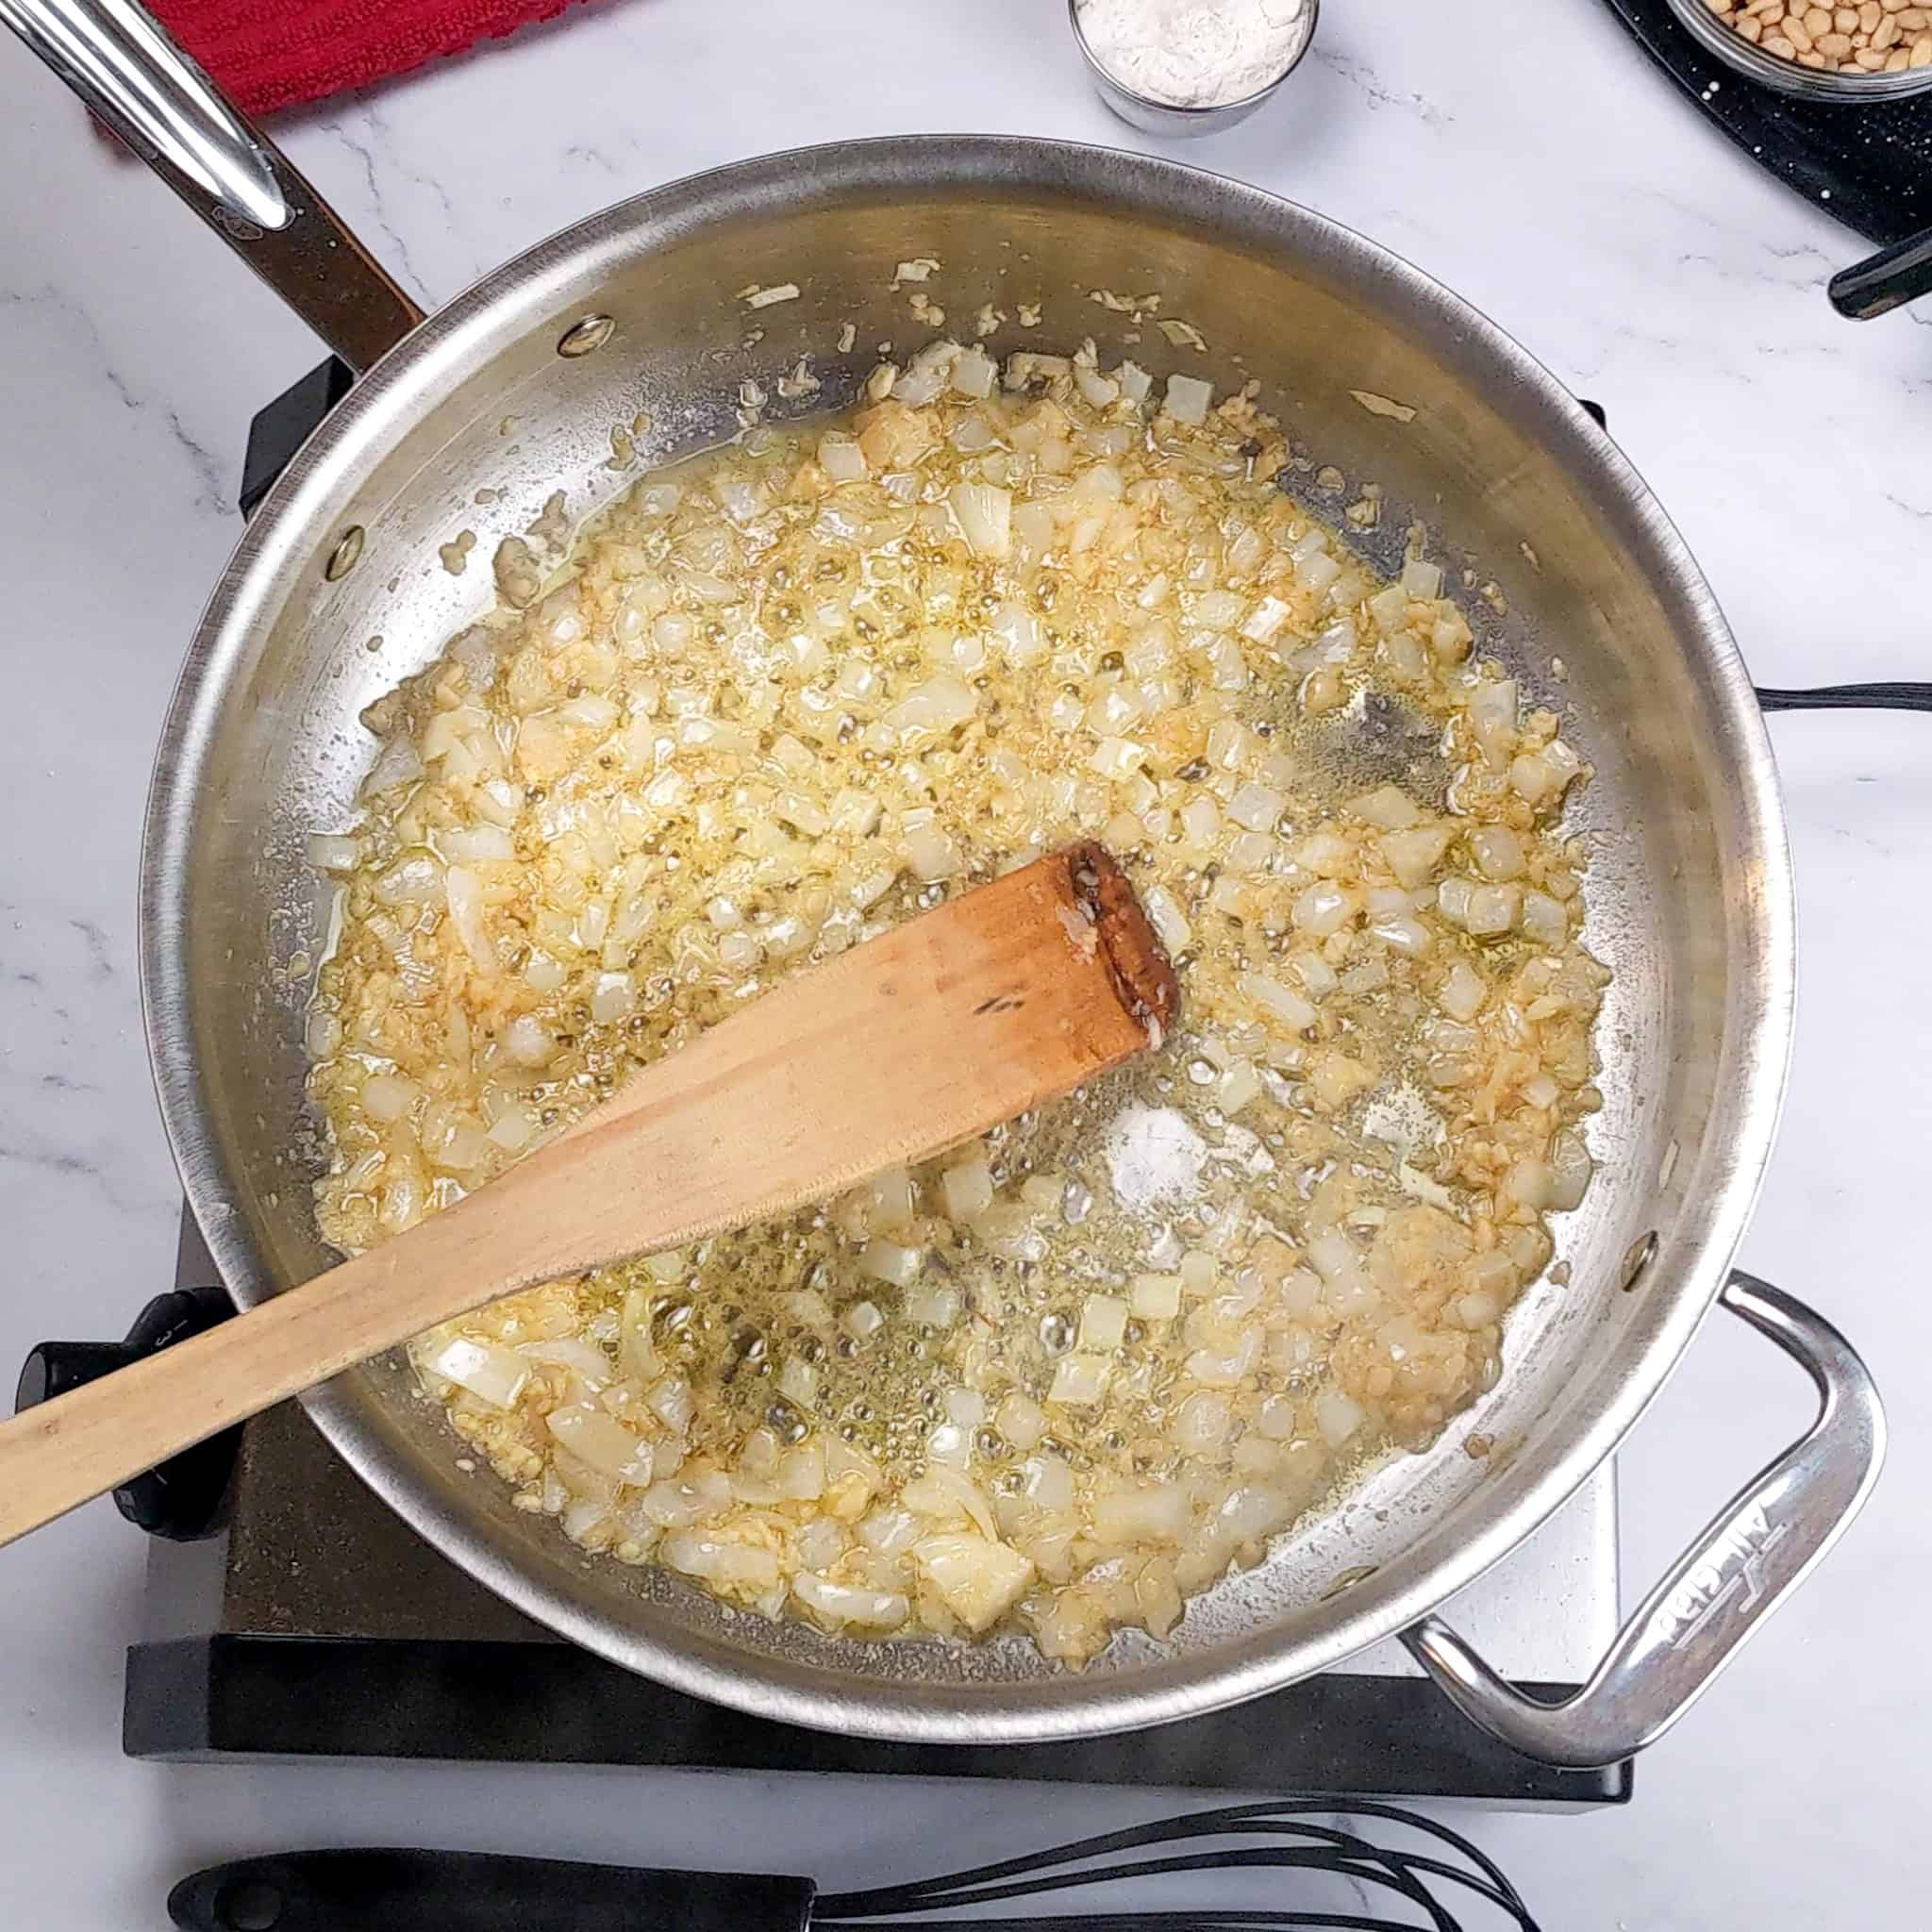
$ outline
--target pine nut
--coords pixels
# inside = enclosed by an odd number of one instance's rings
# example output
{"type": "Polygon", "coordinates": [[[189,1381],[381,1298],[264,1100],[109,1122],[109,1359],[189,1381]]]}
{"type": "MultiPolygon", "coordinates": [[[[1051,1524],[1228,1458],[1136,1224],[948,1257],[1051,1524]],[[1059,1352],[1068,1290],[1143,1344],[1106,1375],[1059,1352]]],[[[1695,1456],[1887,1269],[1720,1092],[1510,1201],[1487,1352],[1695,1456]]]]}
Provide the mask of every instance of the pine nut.
{"type": "Polygon", "coordinates": [[[1773,56],[1818,71],[1842,73],[1854,83],[1867,74],[1889,73],[1932,65],[1932,0],[1703,0],[1707,12],[1740,37],[1773,56]]]}

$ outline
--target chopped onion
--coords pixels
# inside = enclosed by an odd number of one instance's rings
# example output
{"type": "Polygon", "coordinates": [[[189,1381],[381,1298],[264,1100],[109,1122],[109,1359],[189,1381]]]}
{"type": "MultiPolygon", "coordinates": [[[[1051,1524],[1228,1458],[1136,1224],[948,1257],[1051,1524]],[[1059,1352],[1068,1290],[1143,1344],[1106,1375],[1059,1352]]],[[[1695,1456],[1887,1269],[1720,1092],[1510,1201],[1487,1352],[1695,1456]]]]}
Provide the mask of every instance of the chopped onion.
{"type": "Polygon", "coordinates": [[[1518,708],[1518,688],[1514,681],[1501,681],[1478,685],[1470,698],[1470,717],[1477,741],[1491,771],[1500,773],[1507,769],[1514,749],[1518,708]]]}
{"type": "Polygon", "coordinates": [[[552,1410],[544,1420],[550,1435],[571,1454],[599,1473],[620,1482],[643,1486],[650,1483],[654,1457],[651,1445],[597,1407],[586,1401],[552,1410]]]}
{"type": "Polygon", "coordinates": [[[791,1591],[808,1610],[830,1624],[888,1631],[901,1626],[910,1614],[909,1601],[904,1593],[832,1582],[808,1569],[791,1577],[791,1591]]]}
{"type": "Polygon", "coordinates": [[[1317,1429],[1330,1448],[1339,1448],[1354,1436],[1368,1418],[1361,1405],[1341,1390],[1327,1389],[1316,1396],[1313,1407],[1317,1429]]]}
{"type": "Polygon", "coordinates": [[[1422,816],[1420,809],[1407,794],[1394,785],[1386,785],[1350,801],[1349,810],[1368,823],[1392,834],[1416,826],[1422,816]]]}
{"type": "Polygon", "coordinates": [[[934,823],[908,828],[905,841],[907,860],[917,877],[927,884],[953,876],[960,870],[963,862],[958,848],[951,837],[934,823]]]}
{"type": "Polygon", "coordinates": [[[1173,1432],[1174,1443],[1185,1455],[1202,1457],[1218,1453],[1225,1444],[1234,1419],[1226,1395],[1203,1390],[1186,1398],[1176,1410],[1173,1432]]]}
{"type": "Polygon", "coordinates": [[[948,498],[968,547],[977,556],[1003,562],[1011,553],[1011,493],[1006,489],[962,482],[954,485],[948,498]]]}
{"type": "Polygon", "coordinates": [[[858,1258],[860,1270],[872,1277],[893,1286],[905,1287],[917,1276],[923,1261],[922,1251],[915,1247],[903,1246],[882,1238],[874,1238],[865,1242],[858,1258]]]}
{"type": "MultiPolygon", "coordinates": [[[[1149,1543],[1181,1544],[1187,1538],[1192,1525],[1188,1491],[1181,1482],[1149,1481],[1132,1484],[1113,1484],[1096,1492],[1092,1505],[1094,1534],[1105,1542],[1114,1544],[1149,1543]]],[[[1221,1401],[1224,1398],[1196,1396],[1192,1401],[1221,1401]]]]}
{"type": "Polygon", "coordinates": [[[1386,832],[1376,842],[1397,881],[1405,888],[1412,891],[1425,884],[1439,866],[1454,837],[1453,828],[1420,826],[1386,832]]]}
{"type": "Polygon", "coordinates": [[[893,1506],[883,1506],[861,1519],[856,1528],[860,1542],[879,1556],[892,1558],[907,1552],[924,1532],[924,1525],[918,1515],[909,1509],[893,1506]]]}
{"type": "MultiPolygon", "coordinates": [[[[1439,565],[1413,557],[1389,585],[1261,474],[1283,452],[1276,427],[1182,375],[1150,427],[1146,371],[1023,350],[1000,376],[988,351],[945,341],[878,370],[856,420],[748,427],[734,445],[611,505],[572,554],[559,503],[519,565],[532,591],[366,714],[378,759],[356,830],[319,835],[310,860],[343,874],[327,994],[304,1018],[343,1156],[322,1185],[326,1226],[363,1246],[477,1186],[591,1105],[608,1066],[666,1052],[775,979],[1076,837],[1103,837],[1131,861],[1153,929],[1190,975],[1189,1034],[1153,1092],[1125,1103],[1109,1087],[860,1186],[799,1224],[796,1254],[708,1241],[475,1318],[519,1350],[475,1342],[482,1396],[429,1366],[448,1331],[412,1345],[426,1386],[490,1457],[525,1457],[529,1496],[587,1550],[668,1563],[768,1617],[791,1608],[854,1638],[994,1627],[1017,1605],[1046,1656],[1081,1665],[1123,1624],[1165,1634],[1192,1592],[1292,1520],[1361,1449],[1423,1442],[1494,1375],[1502,1313],[1553,1249],[1542,1216],[1584,1198],[1599,970],[1581,951],[1583,859],[1552,823],[1583,760],[1473,646],[1439,565]],[[1465,758],[1444,785],[1345,775],[1360,700],[1400,694],[1391,759],[1465,758]],[[1021,1299],[1084,1274],[1035,1347],[1011,1346],[1021,1299]],[[735,1385],[736,1425],[710,1392],[741,1336],[760,1340],[735,1385]],[[683,1324],[723,1293],[728,1322],[683,1324]]],[[[1349,520],[1396,525],[1373,490],[1349,520]]]]}
{"type": "Polygon", "coordinates": [[[1280,599],[1271,595],[1263,598],[1240,625],[1240,634],[1253,641],[1266,643],[1274,641],[1291,614],[1290,606],[1280,599]]]}
{"type": "Polygon", "coordinates": [[[1124,1338],[1129,1310],[1127,1302],[1117,1297],[1100,1294],[1090,1294],[1083,1303],[1076,1346],[1081,1350],[1105,1355],[1118,1351],[1124,1338]]]}
{"type": "Polygon", "coordinates": [[[761,1590],[780,1583],[779,1557],[772,1550],[684,1530],[666,1536],[658,1549],[663,1560],[670,1568],[723,1588],[761,1590]]]}
{"type": "Polygon", "coordinates": [[[1249,781],[1238,786],[1227,804],[1227,815],[1238,824],[1250,830],[1266,833],[1273,831],[1288,803],[1282,793],[1266,786],[1249,781]]]}
{"type": "Polygon", "coordinates": [[[857,439],[846,433],[831,432],[821,438],[817,450],[817,461],[835,484],[859,481],[867,475],[869,468],[865,456],[857,439]]]}
{"type": "Polygon", "coordinates": [[[1003,602],[994,612],[990,627],[1008,664],[1015,668],[1024,668],[1039,661],[1045,652],[1045,644],[1037,620],[1022,603],[1010,598],[1003,602]]]}
{"type": "Polygon", "coordinates": [[[808,1362],[803,1362],[795,1356],[790,1357],[778,1372],[778,1392],[796,1408],[809,1408],[819,1398],[819,1372],[808,1362]]]}
{"type": "Polygon", "coordinates": [[[1141,901],[1150,922],[1161,942],[1172,955],[1184,951],[1192,938],[1192,929],[1174,894],[1163,886],[1155,886],[1143,890],[1141,901]]]}
{"type": "Polygon", "coordinates": [[[417,1082],[395,1074],[377,1074],[364,1081],[361,1091],[362,1106],[373,1121],[385,1124],[391,1124],[406,1115],[421,1096],[423,1090],[417,1082]]]}
{"type": "Polygon", "coordinates": [[[306,860],[315,870],[343,874],[354,872],[360,862],[360,841],[349,835],[310,834],[306,842],[306,860]]]}
{"type": "Polygon", "coordinates": [[[974,1219],[991,1206],[994,1198],[994,1187],[990,1167],[983,1158],[961,1163],[947,1170],[941,1177],[941,1192],[945,1213],[953,1222],[963,1223],[974,1219]]]}
{"type": "Polygon", "coordinates": [[[1177,1274],[1140,1274],[1133,1276],[1130,1286],[1129,1307],[1134,1319],[1145,1321],[1169,1321],[1178,1316],[1181,1301],[1181,1276],[1177,1274]]]}
{"type": "Polygon", "coordinates": [[[638,1499],[638,1510],[645,1521],[662,1529],[684,1529],[726,1507],[732,1501],[732,1482],[721,1471],[709,1470],[655,1483],[638,1499]]]}
{"type": "Polygon", "coordinates": [[[514,1404],[529,1378],[530,1364],[514,1351],[458,1336],[450,1336],[422,1350],[417,1358],[421,1370],[455,1384],[491,1407],[507,1410],[514,1404]]]}
{"type": "Polygon", "coordinates": [[[1318,1015],[1314,1007],[1290,986],[1266,974],[1247,973],[1241,975],[1238,984],[1241,992],[1270,1019],[1292,1033],[1300,1033],[1316,1023],[1318,1015]]]}
{"type": "Polygon", "coordinates": [[[478,970],[494,975],[500,969],[500,961],[484,930],[482,888],[475,874],[461,865],[451,865],[443,876],[451,920],[467,953],[478,970]]]}
{"type": "Polygon", "coordinates": [[[1213,392],[1211,382],[1176,373],[1166,380],[1164,410],[1177,422],[1193,426],[1204,425],[1213,392]]]}
{"type": "Polygon", "coordinates": [[[984,1537],[954,1534],[926,1537],[913,1546],[912,1557],[922,1574],[949,1609],[974,1635],[983,1633],[1016,1602],[1034,1577],[1035,1564],[1009,1546],[984,1537]]]}
{"type": "Polygon", "coordinates": [[[1119,736],[1101,739],[1091,755],[1090,766],[1103,777],[1118,782],[1130,778],[1140,770],[1147,756],[1146,747],[1119,736]]]}
{"type": "Polygon", "coordinates": [[[1004,1399],[995,1416],[995,1426],[1008,1442],[1023,1455],[1031,1451],[1044,1436],[1046,1424],[1044,1414],[1039,1405],[1016,1390],[1004,1399]]]}
{"type": "Polygon", "coordinates": [[[1476,870],[1484,879],[1500,882],[1519,877],[1524,869],[1525,858],[1521,838],[1506,825],[1482,825],[1470,832],[1469,844],[1476,870]]]}
{"type": "Polygon", "coordinates": [[[389,741],[360,788],[362,796],[375,799],[423,776],[424,765],[413,740],[399,734],[389,741]]]}
{"type": "Polygon", "coordinates": [[[907,1485],[902,1493],[907,1507],[935,1523],[971,1521],[990,1538],[995,1534],[993,1510],[984,1492],[968,1476],[946,1465],[930,1466],[925,1476],[907,1485]]]}
{"type": "Polygon", "coordinates": [[[1474,937],[1495,937],[1513,929],[1521,914],[1523,899],[1521,887],[1510,885],[1477,885],[1469,892],[1462,923],[1474,937]]]}
{"type": "Polygon", "coordinates": [[[1324,880],[1305,889],[1294,900],[1291,915],[1295,927],[1317,937],[1326,937],[1340,931],[1351,920],[1354,910],[1351,895],[1344,889],[1324,880]]]}
{"type": "Polygon", "coordinates": [[[469,864],[514,861],[516,855],[514,841],[508,830],[501,826],[488,824],[473,827],[453,829],[441,835],[439,842],[444,857],[454,863],[469,864]]]}
{"type": "Polygon", "coordinates": [[[978,694],[959,678],[940,675],[916,687],[886,714],[887,722],[899,731],[922,730],[940,735],[972,719],[978,708],[978,694]]]}
{"type": "Polygon", "coordinates": [[[687,1432],[695,1414],[695,1401],[689,1383],[680,1375],[667,1374],[655,1381],[645,1391],[644,1402],[673,1434],[682,1435],[687,1432]]]}
{"type": "Polygon", "coordinates": [[[1519,1205],[1538,1210],[1548,1209],[1554,1203],[1556,1176],[1549,1163],[1532,1157],[1524,1157],[1513,1164],[1504,1181],[1502,1191],[1505,1198],[1519,1205]]]}
{"type": "Polygon", "coordinates": [[[443,869],[434,855],[426,851],[416,851],[398,859],[376,878],[373,891],[379,904],[388,907],[415,906],[441,902],[444,896],[443,869]]]}
{"type": "Polygon", "coordinates": [[[1397,631],[1407,624],[1409,600],[1407,592],[1399,583],[1389,587],[1369,600],[1368,609],[1378,629],[1385,635],[1397,631]]]}
{"type": "Polygon", "coordinates": [[[503,1036],[505,1051],[512,1061],[522,1066],[536,1068],[547,1065],[554,1057],[557,1049],[555,1041],[544,1026],[531,1015],[522,1015],[511,1021],[503,1036]]]}
{"type": "Polygon", "coordinates": [[[1569,935],[1568,912],[1559,902],[1541,891],[1530,891],[1524,894],[1522,912],[1522,927],[1526,936],[1540,944],[1554,949],[1563,945],[1569,935]]]}
{"type": "Polygon", "coordinates": [[[592,1021],[600,1024],[611,1024],[628,1015],[636,1006],[636,988],[630,972],[607,972],[599,974],[590,1000],[590,1008],[592,1021]]]}
{"type": "Polygon", "coordinates": [[[1438,1005],[1455,1020],[1464,1023],[1474,1020],[1489,997],[1487,985],[1466,961],[1457,958],[1450,967],[1437,991],[1438,1005]]]}
{"type": "Polygon", "coordinates": [[[876,1305],[868,1300],[856,1303],[846,1308],[841,1317],[841,1324],[852,1339],[861,1344],[869,1341],[885,1325],[886,1317],[876,1305]]]}
{"type": "Polygon", "coordinates": [[[1046,1400],[1050,1405],[1091,1406],[1098,1403],[1104,1395],[1112,1367],[1111,1358],[1103,1355],[1071,1354],[1058,1360],[1046,1400]]]}
{"type": "Polygon", "coordinates": [[[1573,1130],[1565,1129],[1555,1135],[1551,1147],[1550,1166],[1552,1180],[1549,1194],[1549,1207],[1559,1211],[1569,1211],[1580,1207],[1593,1174],[1593,1161],[1580,1136],[1573,1130]]]}
{"type": "Polygon", "coordinates": [[[1332,556],[1317,553],[1294,564],[1297,579],[1309,591],[1318,594],[1331,590],[1343,574],[1343,564],[1332,556]]]}
{"type": "Polygon", "coordinates": [[[974,345],[964,349],[951,364],[950,386],[958,393],[982,401],[992,393],[997,375],[997,365],[980,347],[974,345]]]}

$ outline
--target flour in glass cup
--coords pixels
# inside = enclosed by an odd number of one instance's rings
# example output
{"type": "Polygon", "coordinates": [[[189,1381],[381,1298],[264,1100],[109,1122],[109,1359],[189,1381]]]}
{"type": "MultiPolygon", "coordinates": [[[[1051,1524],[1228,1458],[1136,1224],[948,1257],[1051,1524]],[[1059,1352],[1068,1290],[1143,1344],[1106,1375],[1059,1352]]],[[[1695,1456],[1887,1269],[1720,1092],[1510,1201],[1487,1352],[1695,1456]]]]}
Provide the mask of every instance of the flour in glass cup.
{"type": "Polygon", "coordinates": [[[1167,106],[1188,108],[1216,108],[1247,99],[1271,85],[1291,65],[1311,26],[1308,0],[1081,0],[1077,18],[1089,50],[1109,75],[1140,95],[1167,106]]]}

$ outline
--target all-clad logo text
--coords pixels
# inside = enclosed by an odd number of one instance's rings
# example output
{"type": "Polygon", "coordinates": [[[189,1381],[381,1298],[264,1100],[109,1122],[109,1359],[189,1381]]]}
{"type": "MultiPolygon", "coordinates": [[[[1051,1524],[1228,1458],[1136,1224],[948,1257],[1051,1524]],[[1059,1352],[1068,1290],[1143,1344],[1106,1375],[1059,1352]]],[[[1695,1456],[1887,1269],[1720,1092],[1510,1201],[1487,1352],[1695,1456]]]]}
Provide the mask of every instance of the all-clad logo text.
{"type": "Polygon", "coordinates": [[[1653,1636],[1668,1647],[1675,1650],[1692,1643],[1741,1591],[1739,1607],[1747,1610],[1765,1594],[1764,1561],[1789,1532],[1789,1524],[1773,1524],[1760,1505],[1754,1504],[1725,1526],[1709,1554],[1693,1568],[1660,1606],[1653,1620],[1653,1636]]]}

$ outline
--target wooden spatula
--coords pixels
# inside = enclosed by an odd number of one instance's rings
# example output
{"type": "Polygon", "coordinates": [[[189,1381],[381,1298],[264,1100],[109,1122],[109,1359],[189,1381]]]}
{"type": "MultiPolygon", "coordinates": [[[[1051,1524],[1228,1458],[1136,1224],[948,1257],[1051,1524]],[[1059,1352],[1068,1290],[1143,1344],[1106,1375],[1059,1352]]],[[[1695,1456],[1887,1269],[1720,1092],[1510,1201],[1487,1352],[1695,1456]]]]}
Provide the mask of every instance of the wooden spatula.
{"type": "Polygon", "coordinates": [[[7,1542],[197,1441],[441,1323],[515,1291],[779,1213],[839,1191],[882,1168],[926,1158],[1159,1043],[1178,1007],[1175,978],[1122,872],[1100,847],[1084,844],[1039,860],[792,979],[627,1082],[613,1097],[492,1183],[398,1237],[203,1334],[0,1424],[0,1543],[7,1542]]]}

